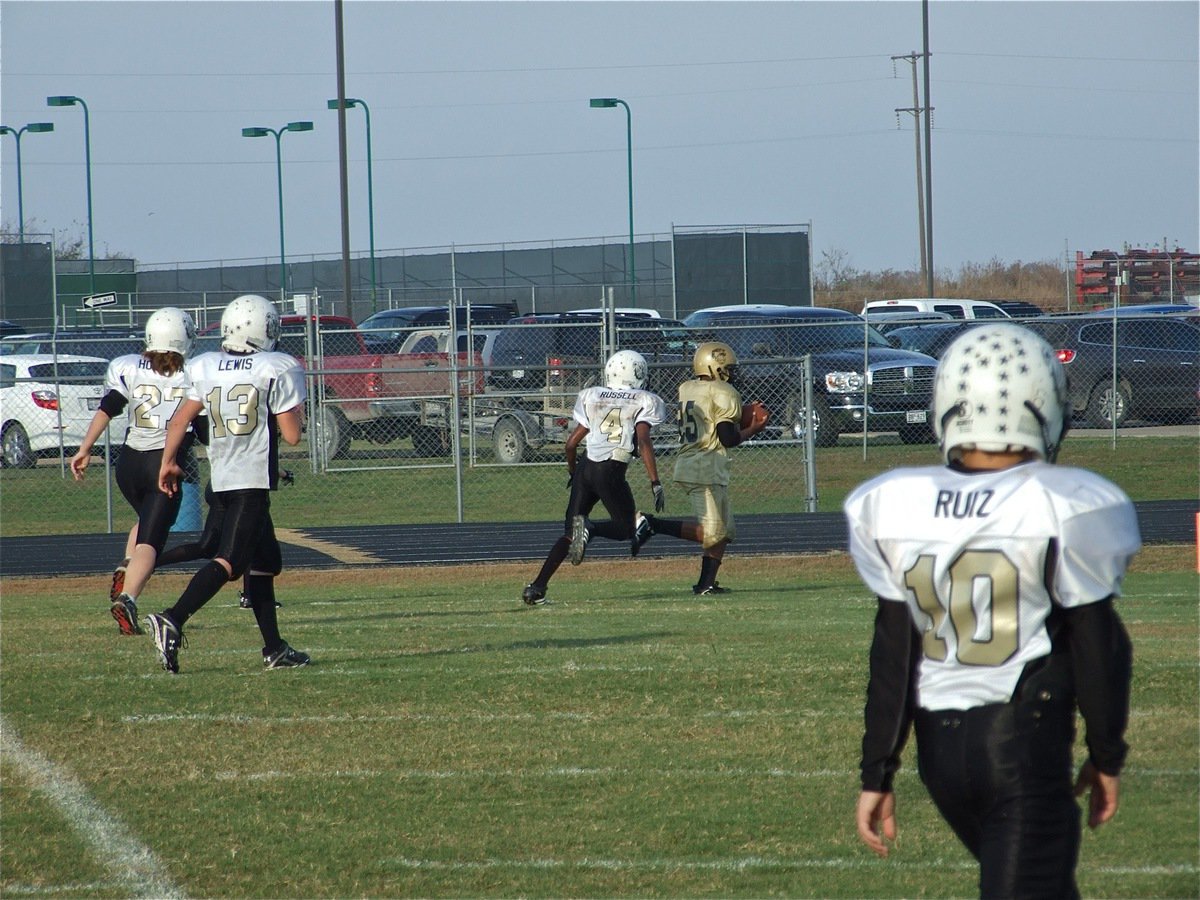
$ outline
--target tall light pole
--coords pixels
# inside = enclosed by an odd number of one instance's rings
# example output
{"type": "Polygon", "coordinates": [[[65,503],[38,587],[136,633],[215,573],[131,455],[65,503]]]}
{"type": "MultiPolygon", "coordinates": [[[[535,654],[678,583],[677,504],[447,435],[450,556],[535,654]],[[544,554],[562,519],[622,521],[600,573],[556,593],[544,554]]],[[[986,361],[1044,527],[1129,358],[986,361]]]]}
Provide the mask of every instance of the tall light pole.
{"type": "Polygon", "coordinates": [[[612,108],[620,106],[625,109],[627,124],[627,165],[629,220],[629,249],[630,289],[631,305],[636,307],[636,272],[634,254],[635,245],[634,240],[634,213],[632,163],[632,140],[631,111],[629,105],[624,101],[618,98],[591,98],[590,103],[590,108],[612,108]]]}
{"type": "Polygon", "coordinates": [[[258,126],[242,128],[241,134],[245,137],[263,137],[271,134],[275,139],[276,149],[280,253],[281,301],[286,300],[286,265],[282,173],[281,139],[284,132],[300,132],[313,130],[314,126],[312,121],[296,121],[287,124],[278,129],[258,126]]]}
{"type": "Polygon", "coordinates": [[[93,229],[91,175],[90,154],[90,130],[89,111],[87,105],[81,97],[67,95],[60,95],[47,97],[47,105],[53,107],[78,105],[82,107],[84,116],[85,150],[85,169],[87,200],[88,237],[89,253],[89,293],[95,295],[95,287],[93,229]]]}
{"type": "MultiPolygon", "coordinates": [[[[368,199],[371,296],[372,312],[377,311],[375,244],[374,235],[372,148],[370,116],[369,108],[366,102],[360,99],[352,98],[344,98],[345,109],[360,107],[364,110],[366,127],[367,190],[368,199]]],[[[332,99],[327,102],[328,109],[335,110],[339,109],[339,100],[332,99]]]]}
{"type": "Polygon", "coordinates": [[[21,164],[21,146],[20,142],[22,134],[26,132],[39,133],[51,132],[55,129],[53,123],[43,122],[39,123],[30,123],[16,129],[5,125],[0,125],[0,134],[13,134],[16,141],[16,150],[15,165],[18,200],[19,238],[20,243],[24,244],[22,179],[21,164]]]}

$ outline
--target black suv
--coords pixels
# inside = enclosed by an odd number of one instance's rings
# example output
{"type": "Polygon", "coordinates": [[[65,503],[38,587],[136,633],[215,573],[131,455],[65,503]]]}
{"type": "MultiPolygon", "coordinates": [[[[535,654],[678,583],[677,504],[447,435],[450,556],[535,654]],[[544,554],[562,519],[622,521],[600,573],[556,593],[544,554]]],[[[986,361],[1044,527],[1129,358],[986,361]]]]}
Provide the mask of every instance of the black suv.
{"type": "MultiPolygon", "coordinates": [[[[370,353],[396,353],[409,332],[420,327],[449,326],[449,305],[407,307],[383,310],[373,314],[360,322],[358,326],[370,353]]],[[[515,304],[479,304],[455,307],[455,318],[457,327],[464,328],[469,324],[474,327],[489,327],[507,322],[519,314],[515,304]]]]}
{"type": "Polygon", "coordinates": [[[1181,423],[1197,413],[1197,382],[1200,377],[1200,330],[1195,323],[1196,315],[1135,315],[1136,307],[1128,307],[1115,317],[1110,312],[1038,317],[1020,323],[1041,335],[1052,345],[1067,374],[1070,398],[1075,416],[1098,428],[1119,427],[1131,419],[1181,423]]]}
{"type": "Polygon", "coordinates": [[[717,307],[695,311],[684,320],[696,341],[717,340],[730,344],[738,358],[737,385],[747,400],[761,400],[773,414],[769,428],[783,438],[802,438],[808,426],[802,358],[811,354],[813,439],[817,446],[834,446],[840,433],[867,429],[898,432],[903,443],[931,442],[930,407],[936,360],[929,356],[896,348],[858,315],[839,309],[759,304],[717,307]]]}

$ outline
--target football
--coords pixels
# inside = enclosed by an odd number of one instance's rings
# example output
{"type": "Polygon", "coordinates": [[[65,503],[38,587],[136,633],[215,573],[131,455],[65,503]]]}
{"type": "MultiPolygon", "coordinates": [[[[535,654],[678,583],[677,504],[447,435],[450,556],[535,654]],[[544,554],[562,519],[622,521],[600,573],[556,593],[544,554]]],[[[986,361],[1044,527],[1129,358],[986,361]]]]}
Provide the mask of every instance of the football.
{"type": "Polygon", "coordinates": [[[740,428],[744,429],[748,428],[752,425],[755,403],[746,403],[742,405],[741,413],[740,428]]]}

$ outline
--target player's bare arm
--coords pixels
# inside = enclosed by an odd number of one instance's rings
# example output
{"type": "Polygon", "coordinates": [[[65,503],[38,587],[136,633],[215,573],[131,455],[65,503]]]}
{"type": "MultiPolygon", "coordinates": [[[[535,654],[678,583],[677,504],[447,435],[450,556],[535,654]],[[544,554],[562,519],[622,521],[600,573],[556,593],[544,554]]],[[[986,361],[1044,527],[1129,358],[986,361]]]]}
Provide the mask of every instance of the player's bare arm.
{"type": "Polygon", "coordinates": [[[651,427],[649,423],[640,420],[635,426],[636,437],[639,454],[652,485],[660,481],[657,469],[656,455],[651,436],[651,427]]]}
{"type": "Polygon", "coordinates": [[[857,806],[856,817],[857,828],[860,839],[874,852],[881,857],[886,858],[889,852],[889,842],[895,841],[897,834],[897,826],[895,814],[895,796],[893,792],[864,791],[860,795],[857,806]]]}
{"type": "Polygon", "coordinates": [[[1106,774],[1097,769],[1089,759],[1082,766],[1074,787],[1074,793],[1077,798],[1088,793],[1088,827],[1094,830],[1109,821],[1115,816],[1119,805],[1119,776],[1106,774]]]}
{"type": "Polygon", "coordinates": [[[573,478],[576,468],[578,446],[588,434],[590,429],[583,425],[577,424],[575,428],[567,439],[565,447],[565,455],[569,476],[573,478]]]}
{"type": "Polygon", "coordinates": [[[303,406],[299,405],[276,415],[276,422],[282,439],[291,446],[297,445],[301,440],[303,429],[303,406]]]}
{"type": "Polygon", "coordinates": [[[111,420],[108,414],[102,409],[96,412],[91,422],[79,449],[70,461],[70,467],[75,481],[82,481],[90,462],[92,449],[99,437],[108,426],[111,420]]]}
{"type": "Polygon", "coordinates": [[[183,475],[183,471],[175,461],[190,424],[203,408],[201,400],[184,400],[168,423],[158,481],[160,491],[173,497],[178,490],[179,482],[183,475]]]}

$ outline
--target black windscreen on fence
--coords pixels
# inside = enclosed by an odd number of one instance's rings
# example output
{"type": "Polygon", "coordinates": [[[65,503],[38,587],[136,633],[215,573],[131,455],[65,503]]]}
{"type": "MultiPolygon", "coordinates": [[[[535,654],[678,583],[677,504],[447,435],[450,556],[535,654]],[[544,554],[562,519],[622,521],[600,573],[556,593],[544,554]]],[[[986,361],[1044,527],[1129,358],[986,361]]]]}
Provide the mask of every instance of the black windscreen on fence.
{"type": "Polygon", "coordinates": [[[749,303],[773,303],[791,305],[811,305],[809,234],[805,231],[772,232],[740,230],[718,233],[692,233],[676,232],[674,236],[674,262],[677,308],[680,318],[697,309],[722,305],[749,303]]]}

